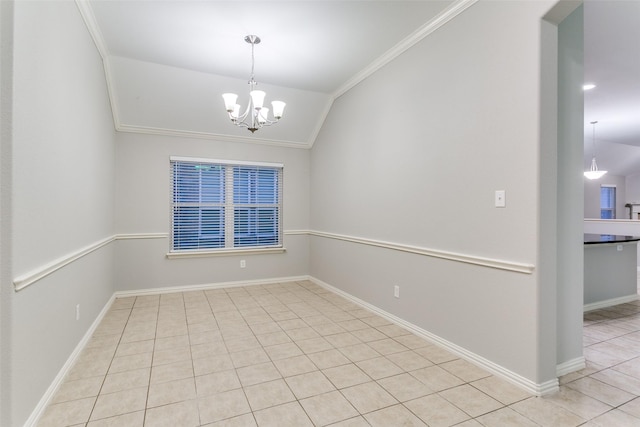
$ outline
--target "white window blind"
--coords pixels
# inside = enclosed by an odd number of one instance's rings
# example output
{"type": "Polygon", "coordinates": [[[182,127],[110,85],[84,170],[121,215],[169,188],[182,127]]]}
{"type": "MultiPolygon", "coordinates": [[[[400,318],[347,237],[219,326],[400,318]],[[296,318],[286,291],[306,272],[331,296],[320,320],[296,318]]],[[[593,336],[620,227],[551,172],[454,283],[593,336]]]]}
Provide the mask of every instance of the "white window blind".
{"type": "Polygon", "coordinates": [[[282,179],[283,169],[281,165],[222,162],[197,159],[171,158],[172,201],[171,206],[171,251],[194,251],[241,248],[282,247],[282,179]]]}
{"type": "Polygon", "coordinates": [[[601,219],[616,219],[616,187],[608,185],[602,185],[600,193],[601,219]]]}

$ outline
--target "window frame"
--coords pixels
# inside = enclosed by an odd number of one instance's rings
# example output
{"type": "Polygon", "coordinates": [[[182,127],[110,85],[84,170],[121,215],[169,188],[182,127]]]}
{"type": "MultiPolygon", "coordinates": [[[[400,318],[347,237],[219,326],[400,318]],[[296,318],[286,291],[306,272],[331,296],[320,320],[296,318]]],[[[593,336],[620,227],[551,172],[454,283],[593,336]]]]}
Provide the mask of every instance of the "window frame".
{"type": "MultiPolygon", "coordinates": [[[[170,156],[169,166],[170,186],[169,239],[170,237],[168,258],[199,257],[208,256],[265,253],[281,253],[286,251],[283,240],[283,188],[284,164],[276,163],[215,159],[192,157],[170,156]],[[184,163],[205,164],[225,167],[223,179],[223,199],[221,204],[223,213],[224,237],[224,246],[217,248],[192,248],[184,249],[176,248],[174,239],[175,231],[174,210],[177,205],[175,199],[175,189],[174,166],[175,162],[184,163]],[[234,206],[246,206],[240,203],[235,203],[233,190],[234,182],[234,173],[237,168],[261,168],[276,169],[277,182],[276,193],[276,203],[267,204],[270,209],[275,209],[277,217],[275,224],[277,228],[276,235],[276,243],[272,244],[235,246],[234,238],[235,230],[234,224],[235,214],[234,206]]],[[[255,209],[259,210],[261,203],[256,203],[255,209]]],[[[197,206],[207,206],[201,203],[197,206]]]]}
{"type": "Polygon", "coordinates": [[[617,201],[617,190],[616,185],[605,184],[601,184],[600,187],[600,219],[604,219],[607,220],[612,219],[616,219],[617,211],[616,207],[617,201]],[[602,200],[602,190],[606,188],[610,190],[610,192],[612,188],[612,207],[603,207],[602,200]],[[611,218],[603,218],[603,212],[611,212],[611,218]]]}

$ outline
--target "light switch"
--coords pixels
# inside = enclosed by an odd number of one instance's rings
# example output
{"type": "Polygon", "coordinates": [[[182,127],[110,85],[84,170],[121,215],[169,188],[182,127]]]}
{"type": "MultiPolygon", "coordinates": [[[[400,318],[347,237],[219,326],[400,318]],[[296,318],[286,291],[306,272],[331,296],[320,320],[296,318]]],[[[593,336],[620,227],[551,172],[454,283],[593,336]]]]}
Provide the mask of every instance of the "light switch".
{"type": "Polygon", "coordinates": [[[505,190],[496,190],[495,193],[495,207],[499,208],[503,208],[506,207],[506,194],[505,190]]]}

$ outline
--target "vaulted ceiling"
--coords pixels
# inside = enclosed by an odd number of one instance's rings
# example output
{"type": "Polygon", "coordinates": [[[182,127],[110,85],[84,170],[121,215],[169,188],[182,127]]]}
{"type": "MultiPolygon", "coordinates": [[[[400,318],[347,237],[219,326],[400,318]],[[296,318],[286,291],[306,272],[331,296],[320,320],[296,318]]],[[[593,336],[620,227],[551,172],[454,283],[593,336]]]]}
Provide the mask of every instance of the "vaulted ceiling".
{"type": "MultiPolygon", "coordinates": [[[[137,0],[76,0],[104,60],[116,127],[123,131],[181,135],[308,148],[312,145],[334,99],[474,3],[478,0],[267,1],[137,0]],[[248,34],[257,34],[263,41],[255,47],[255,76],[260,88],[267,93],[267,103],[277,98],[288,103],[281,123],[252,134],[231,124],[225,114],[221,93],[234,92],[240,95],[238,102],[246,107],[251,66],[251,47],[243,39],[248,34]]],[[[617,175],[640,173],[640,53],[636,46],[640,36],[640,1],[616,2],[594,0],[585,3],[585,81],[597,83],[597,88],[585,93],[585,165],[593,153],[591,121],[598,120],[597,131],[598,164],[617,175]]]]}
{"type": "Polygon", "coordinates": [[[391,59],[477,0],[410,1],[217,1],[183,0],[151,1],[77,0],[104,59],[118,128],[122,130],[176,134],[307,147],[312,144],[334,99],[391,59]],[[238,103],[246,107],[251,66],[251,46],[243,40],[248,33],[258,35],[262,41],[255,48],[255,77],[260,89],[267,93],[267,102],[278,99],[286,102],[285,116],[277,125],[259,130],[254,136],[246,130],[234,127],[227,117],[221,95],[226,91],[240,94],[238,103]]]}

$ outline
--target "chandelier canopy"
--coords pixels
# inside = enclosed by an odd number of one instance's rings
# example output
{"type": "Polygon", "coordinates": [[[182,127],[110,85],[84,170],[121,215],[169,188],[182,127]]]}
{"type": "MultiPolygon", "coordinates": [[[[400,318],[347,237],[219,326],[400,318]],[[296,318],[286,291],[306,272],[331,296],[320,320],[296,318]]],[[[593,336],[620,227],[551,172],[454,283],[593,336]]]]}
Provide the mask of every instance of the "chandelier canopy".
{"type": "Polygon", "coordinates": [[[255,45],[260,43],[261,39],[255,35],[247,35],[244,39],[247,43],[251,44],[251,73],[249,83],[249,97],[246,109],[240,115],[241,107],[237,102],[238,95],[233,93],[224,93],[222,96],[224,100],[227,113],[232,123],[240,127],[245,127],[253,133],[260,128],[272,125],[278,122],[282,117],[285,106],[285,102],[279,101],[272,101],[272,115],[273,119],[269,119],[269,108],[264,107],[264,99],[266,95],[264,91],[256,90],[257,83],[254,78],[254,49],[255,45]]]}

